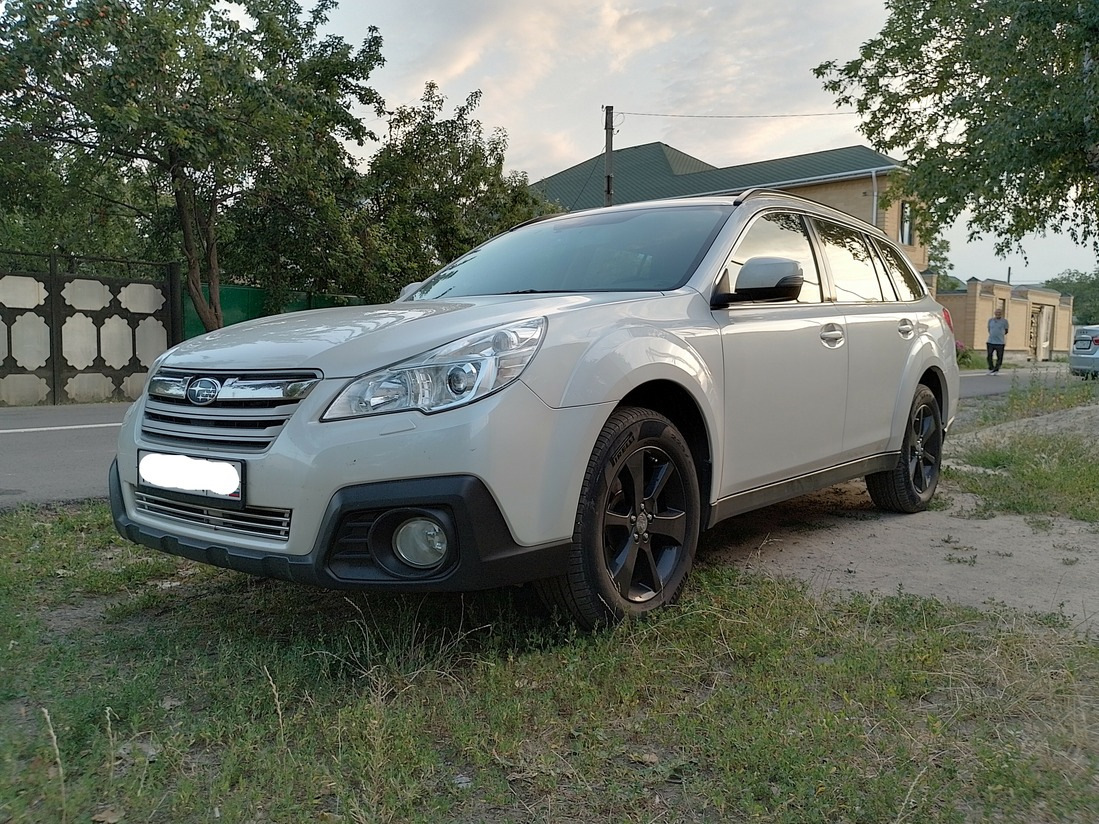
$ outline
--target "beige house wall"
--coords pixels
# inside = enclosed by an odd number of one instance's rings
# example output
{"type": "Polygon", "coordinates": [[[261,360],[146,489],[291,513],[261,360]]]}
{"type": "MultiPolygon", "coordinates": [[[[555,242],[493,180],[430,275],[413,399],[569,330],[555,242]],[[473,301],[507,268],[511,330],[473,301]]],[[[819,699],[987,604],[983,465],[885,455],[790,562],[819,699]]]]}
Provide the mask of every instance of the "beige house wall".
{"type": "Polygon", "coordinates": [[[1047,360],[1067,355],[1071,346],[1073,329],[1073,310],[1072,297],[1047,289],[1028,287],[1015,287],[1002,281],[970,279],[965,292],[946,292],[937,294],[937,300],[950,311],[954,324],[956,339],[968,348],[984,352],[987,339],[987,322],[997,307],[1002,308],[1009,323],[1005,354],[1015,360],[1047,360]]]}
{"type": "MultiPolygon", "coordinates": [[[[875,178],[870,176],[855,179],[821,183],[796,187],[797,194],[830,206],[876,225],[883,230],[888,237],[897,242],[901,243],[901,203],[897,202],[883,208],[879,202],[875,213],[875,203],[888,186],[888,173],[881,173],[875,178]]],[[[900,244],[903,250],[918,272],[924,271],[928,264],[928,249],[915,235],[915,245],[900,244]]]]}

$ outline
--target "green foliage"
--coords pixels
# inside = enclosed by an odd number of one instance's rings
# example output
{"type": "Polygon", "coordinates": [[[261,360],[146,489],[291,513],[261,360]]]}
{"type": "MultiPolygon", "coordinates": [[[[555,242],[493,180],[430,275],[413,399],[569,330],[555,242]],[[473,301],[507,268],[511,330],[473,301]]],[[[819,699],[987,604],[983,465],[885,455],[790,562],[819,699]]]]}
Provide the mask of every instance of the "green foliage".
{"type": "Polygon", "coordinates": [[[921,206],[917,220],[925,233],[950,223],[968,209],[971,233],[991,232],[999,236],[998,251],[1005,252],[1030,232],[1066,232],[1076,243],[1099,242],[1099,73],[1094,62],[1099,55],[1099,3],[1076,0],[981,0],[888,0],[889,18],[879,35],[862,44],[857,57],[845,63],[827,61],[814,70],[841,106],[855,106],[862,119],[861,131],[882,151],[906,155],[912,173],[895,182],[890,197],[914,198],[921,206]]]}
{"type": "Polygon", "coordinates": [[[941,235],[936,235],[928,245],[928,264],[924,274],[934,274],[936,281],[936,292],[952,291],[964,289],[964,284],[957,278],[948,274],[954,268],[948,257],[950,250],[950,243],[941,235]]]}
{"type": "Polygon", "coordinates": [[[499,129],[486,136],[481,123],[472,117],[481,95],[474,91],[450,118],[440,118],[445,102],[434,83],[428,83],[419,106],[399,107],[390,118],[388,137],[372,160],[364,185],[369,224],[364,238],[375,280],[389,297],[394,295],[404,284],[425,278],[439,267],[492,236],[524,220],[556,210],[551,205],[529,192],[525,173],[503,173],[506,135],[499,129]]]}
{"type": "Polygon", "coordinates": [[[917,822],[1093,820],[1099,808],[1099,733],[1094,722],[1099,651],[1089,639],[1047,629],[1022,615],[970,610],[906,594],[820,598],[802,584],[740,573],[719,557],[703,558],[684,602],[656,617],[588,636],[551,620],[511,591],[428,597],[325,592],[174,561],[146,578],[116,574],[148,550],[112,546],[109,511],[97,505],[0,513],[0,674],[4,734],[0,736],[0,818],[13,821],[602,821],[917,822]],[[114,585],[82,591],[88,564],[114,585]]]}
{"type": "Polygon", "coordinates": [[[1049,288],[1073,296],[1073,313],[1076,324],[1089,325],[1099,324],[1099,268],[1090,273],[1085,273],[1074,270],[1067,270],[1056,277],[1046,280],[1044,285],[1049,288]]]}
{"type": "Polygon", "coordinates": [[[983,361],[980,353],[967,347],[962,342],[956,342],[956,360],[960,369],[974,369],[982,367],[983,361]]]}
{"type": "Polygon", "coordinates": [[[306,15],[295,0],[244,0],[244,25],[231,13],[234,9],[216,0],[170,0],[159,4],[138,0],[9,0],[0,14],[0,133],[25,140],[48,166],[64,162],[67,188],[94,190],[106,173],[123,176],[144,198],[149,224],[170,207],[172,232],[186,261],[188,290],[207,329],[222,325],[219,300],[221,217],[243,189],[283,160],[305,161],[279,170],[282,189],[301,189],[302,181],[284,181],[325,170],[317,182],[324,200],[334,164],[349,162],[342,141],[361,143],[372,136],[350,110],[353,105],[379,106],[379,97],[365,82],[380,60],[381,39],[375,30],[357,51],[335,35],[319,36],[334,0],[322,0],[306,15]],[[203,281],[209,287],[209,302],[202,296],[203,281]]]}
{"type": "Polygon", "coordinates": [[[1012,375],[1010,388],[1007,393],[990,397],[981,406],[979,420],[983,427],[1073,408],[1091,403],[1099,399],[1099,389],[1094,382],[1082,381],[1066,374],[1058,380],[1045,380],[1035,372],[1028,377],[1017,372],[1012,375]]]}
{"type": "Polygon", "coordinates": [[[1094,440],[1072,435],[1020,434],[994,441],[986,441],[965,451],[961,457],[969,465],[991,471],[955,471],[951,476],[964,490],[980,495],[986,504],[999,511],[1023,514],[1042,513],[1063,514],[1082,521],[1099,522],[1099,477],[1094,470],[1099,456],[1094,440]]]}

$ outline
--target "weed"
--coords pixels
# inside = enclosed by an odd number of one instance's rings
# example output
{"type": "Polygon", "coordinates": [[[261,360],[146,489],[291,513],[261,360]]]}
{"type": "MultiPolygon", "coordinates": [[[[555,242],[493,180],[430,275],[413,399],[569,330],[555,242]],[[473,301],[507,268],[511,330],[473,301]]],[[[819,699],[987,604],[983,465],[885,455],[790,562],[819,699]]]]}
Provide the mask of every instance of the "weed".
{"type": "Polygon", "coordinates": [[[983,444],[965,451],[964,460],[973,467],[1001,469],[996,473],[952,470],[951,479],[964,489],[980,496],[983,506],[993,511],[1011,512],[1029,516],[1028,524],[1037,531],[1053,526],[1046,515],[1061,514],[1089,522],[1099,522],[1099,475],[1094,470],[1099,451],[1094,441],[1079,436],[1020,433],[996,442],[983,444]]]}
{"type": "Polygon", "coordinates": [[[982,404],[978,417],[981,426],[988,426],[1079,406],[1099,399],[1099,390],[1089,382],[1080,381],[1065,375],[1057,380],[1050,380],[1033,371],[1027,378],[1013,373],[1008,393],[989,399],[982,404]]]}
{"type": "Polygon", "coordinates": [[[975,566],[977,562],[977,553],[973,553],[968,555],[958,555],[954,553],[949,553],[943,557],[947,562],[957,564],[969,566],[975,566]]]}
{"type": "Polygon", "coordinates": [[[1054,524],[1053,519],[1045,516],[1029,516],[1024,519],[1026,524],[1036,533],[1048,533],[1052,531],[1054,524]]]}

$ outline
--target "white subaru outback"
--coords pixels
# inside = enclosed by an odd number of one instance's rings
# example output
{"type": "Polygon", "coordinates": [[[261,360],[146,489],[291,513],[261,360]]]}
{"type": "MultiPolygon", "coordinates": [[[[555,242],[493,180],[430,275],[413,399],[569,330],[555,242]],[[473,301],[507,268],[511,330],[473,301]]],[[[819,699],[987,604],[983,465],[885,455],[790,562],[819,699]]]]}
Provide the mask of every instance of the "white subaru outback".
{"type": "Polygon", "coordinates": [[[912,513],[926,508],[938,482],[943,441],[957,406],[958,377],[951,323],[900,251],[881,231],[840,212],[788,194],[758,190],[743,195],[641,203],[561,215],[524,224],[474,249],[388,305],[299,312],[236,325],[184,342],[160,356],[123,426],[109,480],[113,515],[120,534],[145,546],[221,567],[325,587],[397,591],[471,590],[535,581],[543,596],[587,628],[659,608],[681,594],[701,532],[725,518],[863,475],[871,498],[882,509],[912,513]]]}

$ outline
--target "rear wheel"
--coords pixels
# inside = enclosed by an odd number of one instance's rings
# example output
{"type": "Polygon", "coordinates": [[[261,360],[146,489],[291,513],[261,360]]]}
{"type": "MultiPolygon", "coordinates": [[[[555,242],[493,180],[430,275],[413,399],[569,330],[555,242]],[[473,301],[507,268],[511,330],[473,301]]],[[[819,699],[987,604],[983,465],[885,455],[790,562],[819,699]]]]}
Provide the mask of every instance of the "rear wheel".
{"type": "Polygon", "coordinates": [[[879,508],[891,511],[910,513],[925,510],[933,496],[939,479],[944,435],[941,412],[937,398],[929,388],[920,384],[914,396],[899,459],[895,468],[866,476],[866,483],[871,499],[879,508]]]}
{"type": "Polygon", "coordinates": [[[693,563],[700,527],[700,501],[696,472],[689,448],[675,426],[665,417],[648,409],[625,407],[613,413],[600,434],[588,464],[578,507],[568,573],[539,584],[543,597],[552,606],[558,606],[578,624],[589,629],[618,622],[625,617],[645,614],[673,602],[679,595],[693,563]]]}

